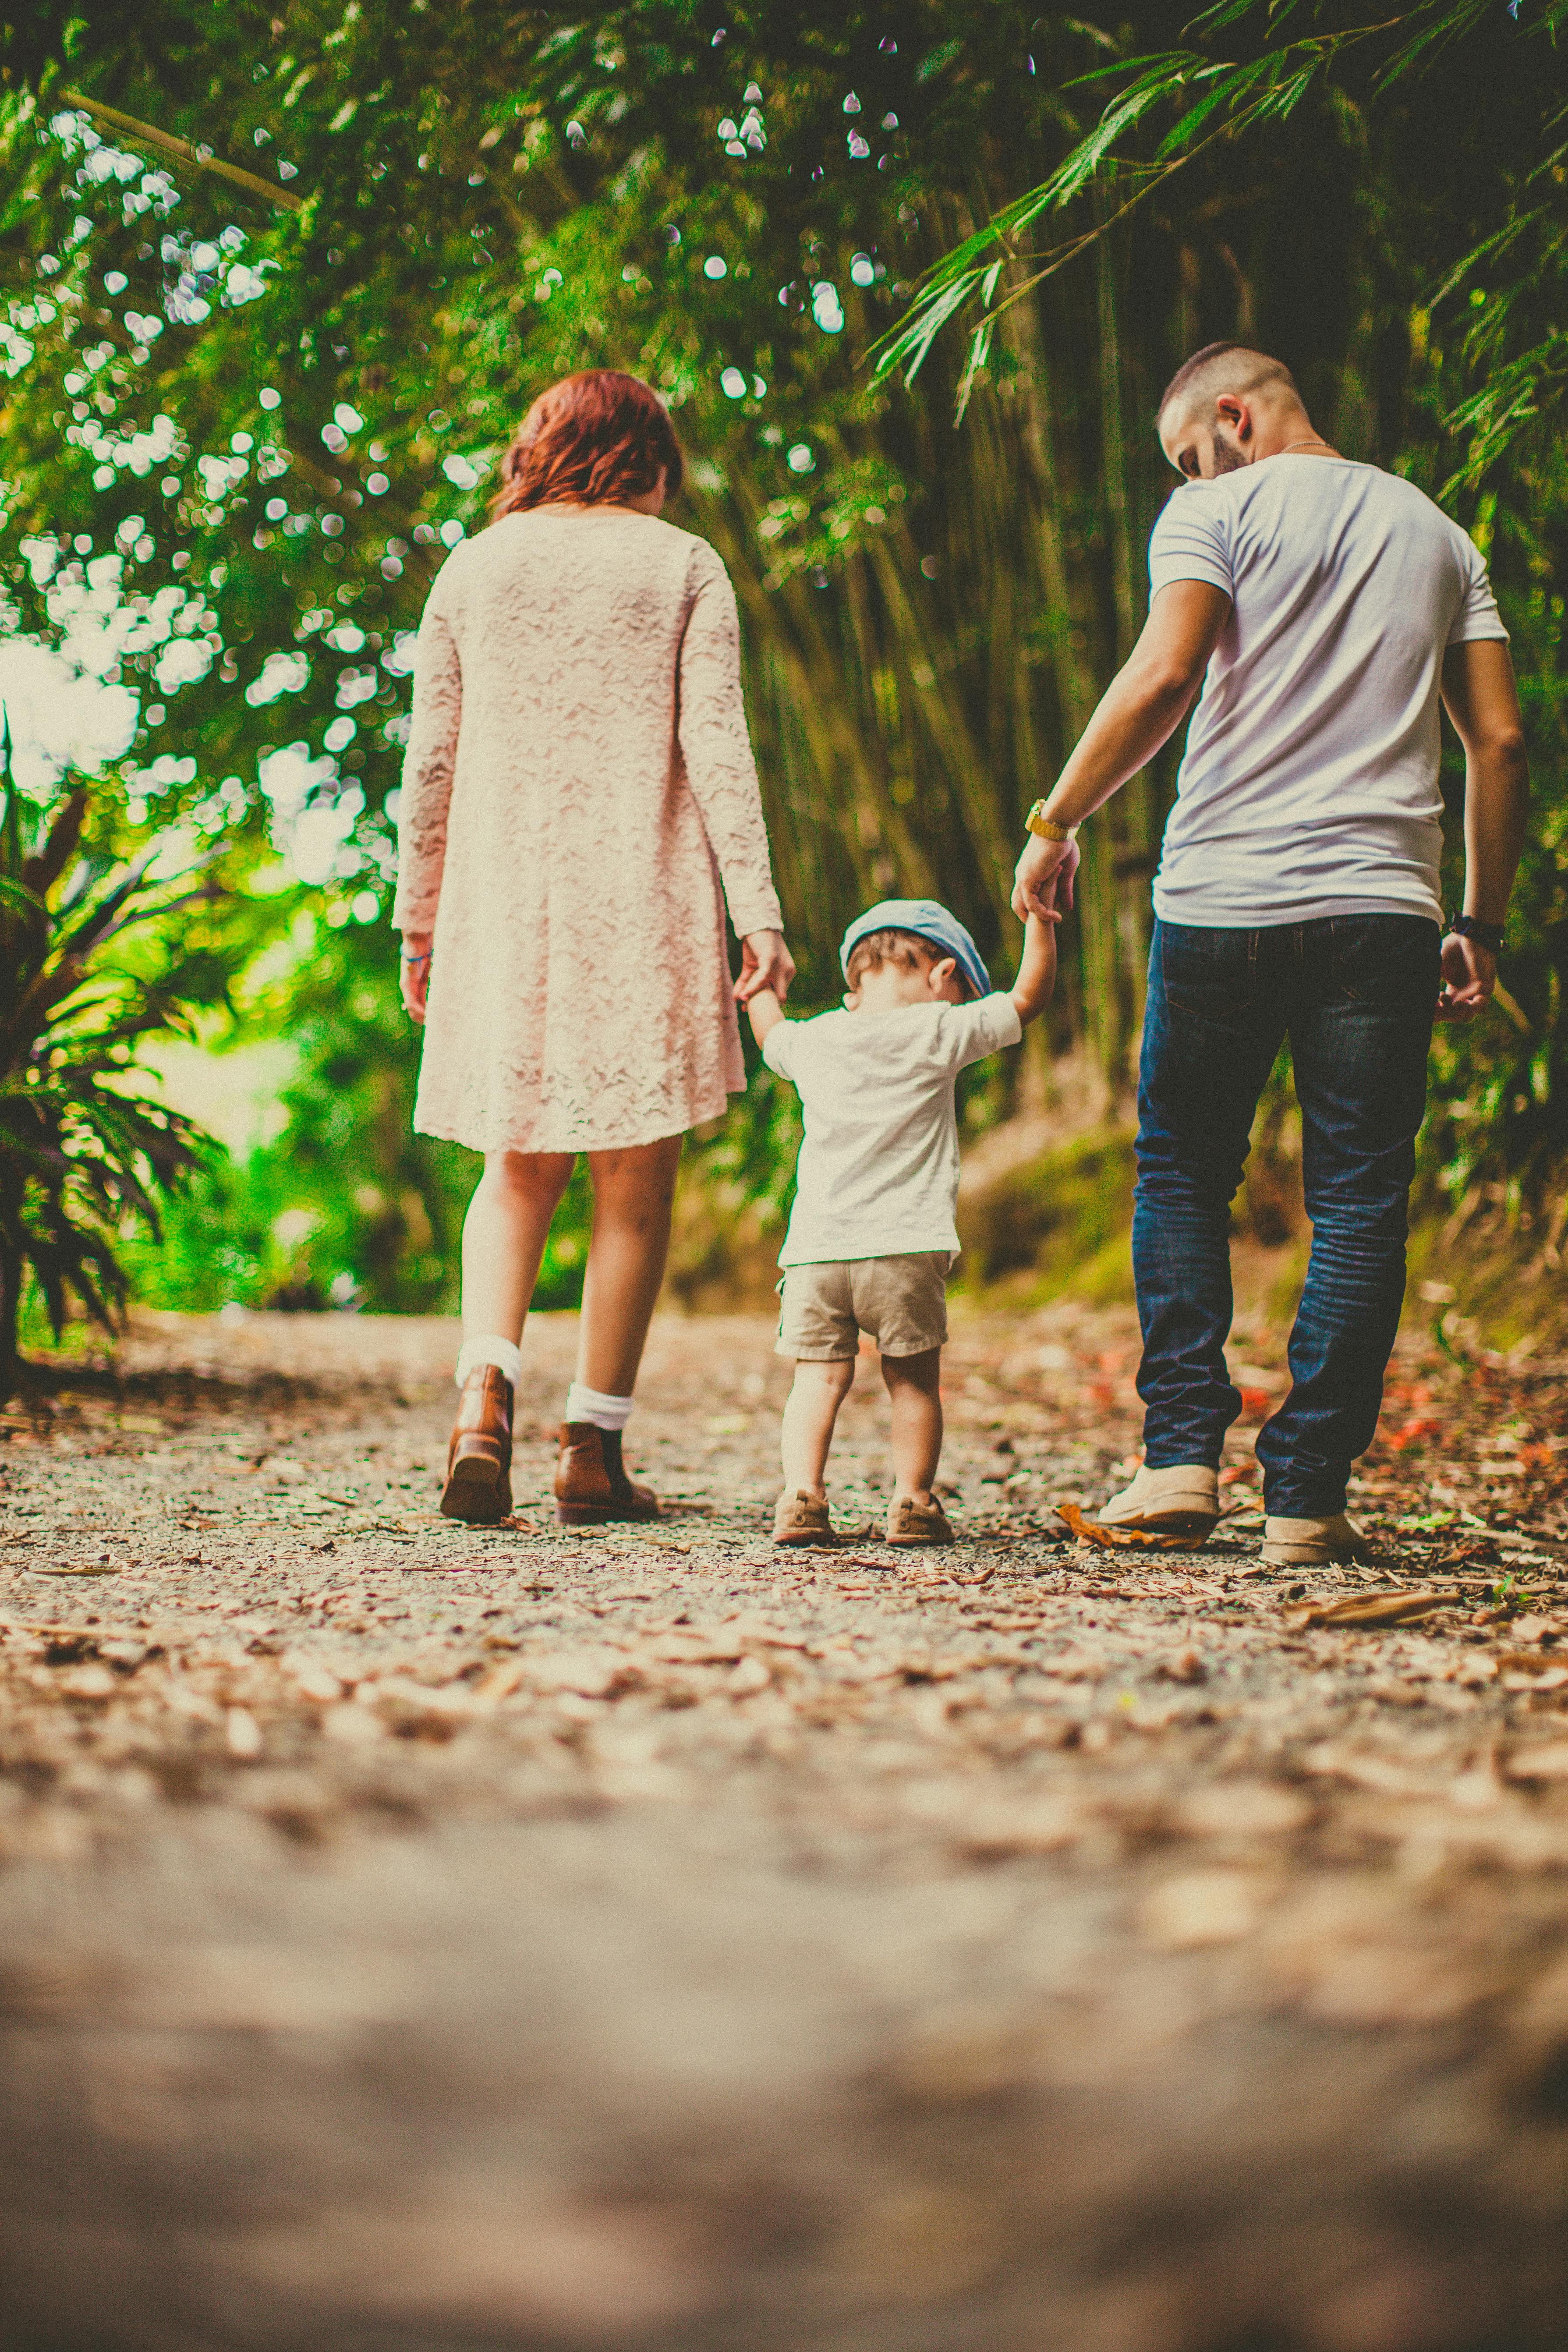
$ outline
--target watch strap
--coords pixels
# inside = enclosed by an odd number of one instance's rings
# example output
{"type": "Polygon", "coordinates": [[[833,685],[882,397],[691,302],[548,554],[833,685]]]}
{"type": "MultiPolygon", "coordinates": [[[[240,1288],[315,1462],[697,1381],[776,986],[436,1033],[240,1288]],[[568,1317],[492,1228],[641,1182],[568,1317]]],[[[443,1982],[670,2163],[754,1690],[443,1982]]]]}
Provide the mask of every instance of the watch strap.
{"type": "Polygon", "coordinates": [[[1447,929],[1450,934],[1471,939],[1493,954],[1499,953],[1504,941],[1505,927],[1502,922],[1491,922],[1465,913],[1450,919],[1447,929]]]}
{"type": "Polygon", "coordinates": [[[1044,801],[1037,800],[1028,812],[1025,820],[1026,829],[1036,837],[1057,843],[1068,843],[1075,838],[1078,828],[1074,826],[1063,826],[1044,815],[1044,801]]]}

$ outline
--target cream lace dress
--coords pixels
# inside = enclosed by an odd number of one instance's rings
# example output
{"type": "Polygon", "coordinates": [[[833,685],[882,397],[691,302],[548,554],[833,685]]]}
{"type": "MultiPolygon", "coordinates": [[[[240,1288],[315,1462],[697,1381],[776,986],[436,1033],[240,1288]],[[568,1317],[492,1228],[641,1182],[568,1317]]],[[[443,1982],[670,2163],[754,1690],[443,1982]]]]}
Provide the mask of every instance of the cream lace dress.
{"type": "Polygon", "coordinates": [[[720,877],[738,934],[781,925],[754,766],[743,716],[735,598],[721,560],[706,541],[630,509],[543,507],[504,518],[454,551],[435,581],[419,629],[400,812],[395,927],[435,935],[415,1128],[483,1150],[579,1152],[652,1142],[718,1115],[745,1082],[727,953],[720,877]]]}

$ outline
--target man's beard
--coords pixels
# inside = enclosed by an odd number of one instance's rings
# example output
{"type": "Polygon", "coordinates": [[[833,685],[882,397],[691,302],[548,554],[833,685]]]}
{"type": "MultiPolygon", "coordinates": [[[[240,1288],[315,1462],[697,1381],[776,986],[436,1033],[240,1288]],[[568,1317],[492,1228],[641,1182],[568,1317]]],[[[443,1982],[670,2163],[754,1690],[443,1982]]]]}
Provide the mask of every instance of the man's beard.
{"type": "Polygon", "coordinates": [[[1212,442],[1214,473],[1215,477],[1243,468],[1248,462],[1238,443],[1225,436],[1220,430],[1215,429],[1212,442]]]}

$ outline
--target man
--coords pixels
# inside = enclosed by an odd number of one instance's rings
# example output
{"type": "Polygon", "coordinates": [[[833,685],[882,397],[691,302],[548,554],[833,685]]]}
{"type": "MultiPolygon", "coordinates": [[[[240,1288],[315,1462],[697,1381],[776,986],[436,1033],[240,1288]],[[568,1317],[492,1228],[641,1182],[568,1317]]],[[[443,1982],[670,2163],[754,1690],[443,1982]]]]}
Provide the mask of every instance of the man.
{"type": "Polygon", "coordinates": [[[1241,1407],[1223,1357],[1232,1316],[1227,1222],[1260,1092],[1288,1036],[1302,1116],[1304,1184],[1313,1232],[1309,1275],[1289,1345],[1291,1392],[1260,1433],[1269,1563],[1319,1565],[1365,1550],[1344,1509],[1350,1465],[1373,1439],[1404,1294],[1407,1202],[1433,1018],[1470,1018],[1492,994],[1508,899],[1524,837],[1529,777],[1508,642],[1478,549],[1412,484],[1338,455],[1314,429],[1287,368],[1247,346],[1218,342],[1181,368],[1159,404],[1158,438],[1184,481],[1152,535],[1150,619],[1047,796],[1032,810],[1013,904],[1019,916],[1070,891],[1078,825],[1146,763],[1183,719],[1202,680],[1158,871],[1142,1065],[1133,1259],[1144,1345],[1145,1464],[1100,1517],[1132,1529],[1208,1532],[1219,1516],[1217,1472],[1225,1433],[1241,1407]],[[1440,898],[1439,698],[1466,751],[1464,913],[1444,927],[1440,898]]]}

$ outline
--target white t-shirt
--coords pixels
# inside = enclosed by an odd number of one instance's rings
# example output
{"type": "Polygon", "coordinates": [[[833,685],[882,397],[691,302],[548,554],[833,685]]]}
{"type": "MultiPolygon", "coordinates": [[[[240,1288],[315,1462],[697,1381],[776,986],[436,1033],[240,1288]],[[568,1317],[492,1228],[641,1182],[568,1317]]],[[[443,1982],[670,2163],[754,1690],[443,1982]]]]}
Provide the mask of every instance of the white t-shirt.
{"type": "Polygon", "coordinates": [[[1439,684],[1445,648],[1471,639],[1506,639],[1481,555],[1467,534],[1412,484],[1367,465],[1306,453],[1274,457],[1174,491],[1155,526],[1149,549],[1152,594],[1176,581],[1210,582],[1233,600],[1191,723],[1153,893],[1161,919],[1202,927],[1264,927],[1346,913],[1409,912],[1440,919],[1439,684]]]}
{"type": "Polygon", "coordinates": [[[941,1003],[903,1007],[883,1013],[839,1009],[803,1022],[783,1021],[770,1032],[762,1052],[770,1067],[795,1085],[801,1097],[805,1129],[797,1168],[797,1190],[780,1265],[786,1266],[945,1250],[954,1259],[959,1248],[954,1222],[960,1168],[954,1097],[958,1070],[1020,1040],[1023,1026],[1009,994],[998,992],[959,1005],[941,1003]]]}

